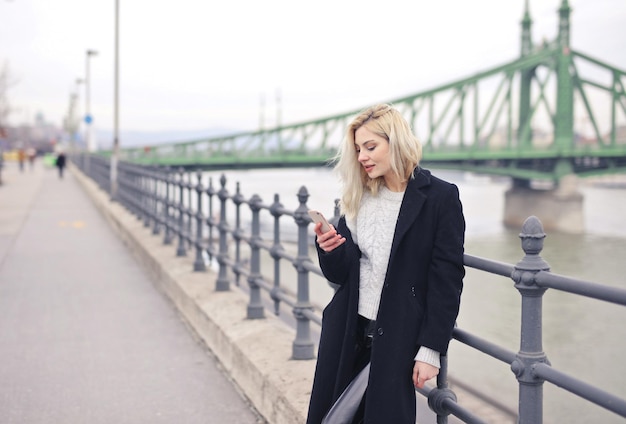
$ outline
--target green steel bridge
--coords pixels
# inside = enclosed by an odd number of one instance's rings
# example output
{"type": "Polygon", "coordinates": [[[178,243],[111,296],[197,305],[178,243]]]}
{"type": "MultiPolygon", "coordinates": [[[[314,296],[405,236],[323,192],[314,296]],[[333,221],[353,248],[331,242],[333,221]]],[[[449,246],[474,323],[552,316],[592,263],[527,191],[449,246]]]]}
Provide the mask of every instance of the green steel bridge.
{"type": "MultiPolygon", "coordinates": [[[[559,28],[556,40],[539,44],[533,43],[531,35],[532,22],[527,1],[522,21],[521,53],[518,59],[454,82],[409,96],[388,101],[400,110],[410,122],[424,146],[424,166],[506,176],[522,184],[531,180],[550,180],[558,183],[563,176],[574,174],[583,177],[626,172],[626,72],[576,50],[570,46],[570,6],[567,0],[562,0],[559,10],[559,28]],[[582,121],[585,128],[576,127],[582,121]]],[[[339,115],[267,129],[183,142],[124,149],[119,152],[120,159],[140,164],[203,169],[302,167],[327,165],[336,152],[348,123],[358,111],[350,111],[339,115]]]]}

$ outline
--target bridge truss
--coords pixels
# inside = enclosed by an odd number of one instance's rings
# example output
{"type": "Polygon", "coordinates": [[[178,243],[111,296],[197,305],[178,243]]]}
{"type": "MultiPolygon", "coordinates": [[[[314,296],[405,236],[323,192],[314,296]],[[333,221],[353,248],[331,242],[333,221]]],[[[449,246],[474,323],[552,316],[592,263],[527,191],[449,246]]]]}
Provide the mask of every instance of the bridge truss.
{"type": "MultiPolygon", "coordinates": [[[[559,34],[555,42],[532,46],[530,34],[530,19],[527,9],[522,24],[522,53],[518,59],[455,82],[405,97],[388,101],[400,110],[411,124],[424,146],[424,164],[435,167],[509,176],[521,181],[538,180],[558,181],[566,175],[588,176],[626,172],[626,72],[569,47],[569,6],[567,0],[563,0],[559,12],[559,34]]],[[[136,163],[213,169],[314,166],[329,164],[343,139],[345,127],[359,110],[320,119],[251,132],[244,132],[225,136],[122,150],[122,158],[136,163]]]]}

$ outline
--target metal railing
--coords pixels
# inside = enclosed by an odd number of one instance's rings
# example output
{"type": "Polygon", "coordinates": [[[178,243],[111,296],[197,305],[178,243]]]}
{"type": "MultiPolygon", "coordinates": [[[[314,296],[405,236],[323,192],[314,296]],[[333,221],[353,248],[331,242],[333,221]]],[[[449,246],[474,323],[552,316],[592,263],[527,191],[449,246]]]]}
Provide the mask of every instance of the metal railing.
{"type": "MultiPolygon", "coordinates": [[[[151,167],[119,162],[119,192],[116,199],[157,235],[163,230],[163,244],[177,243],[176,256],[185,256],[192,249],[195,256],[193,271],[203,272],[212,261],[217,262],[218,272],[215,290],[230,290],[232,282],[238,285],[243,276],[248,284],[249,299],[247,310],[247,319],[261,319],[265,317],[263,290],[273,302],[274,313],[278,314],[282,303],[291,307],[296,323],[296,334],[292,346],[293,359],[308,360],[315,358],[315,344],[311,331],[311,322],[321,326],[321,317],[310,300],[309,277],[311,273],[322,277],[321,270],[308,252],[312,239],[308,226],[311,222],[307,212],[308,191],[303,185],[297,194],[299,206],[294,210],[284,208],[277,193],[272,203],[267,204],[256,194],[246,198],[241,192],[238,182],[232,195],[227,188],[227,178],[222,174],[217,188],[211,178],[204,187],[202,173],[151,167]],[[280,261],[287,261],[295,267],[297,274],[297,289],[295,297],[281,287],[280,261]],[[283,218],[291,218],[297,227],[296,252],[291,254],[283,245],[281,222],[283,218]],[[260,255],[263,250],[275,261],[272,280],[261,274],[260,255]],[[261,237],[261,214],[268,214],[273,220],[271,241],[261,237]],[[242,225],[241,212],[247,207],[251,215],[249,229],[242,225]],[[242,255],[242,246],[249,248],[249,258],[242,255]]],[[[459,328],[454,329],[453,339],[509,365],[519,384],[518,419],[519,424],[538,424],[543,422],[543,382],[548,382],[616,414],[626,418],[626,400],[587,383],[552,367],[542,345],[542,297],[548,288],[626,306],[626,290],[550,273],[550,265],[540,256],[545,236],[541,222],[535,217],[529,217],[524,224],[520,236],[524,256],[517,264],[508,264],[466,254],[463,261],[466,267],[512,279],[522,298],[520,352],[513,352],[459,328]]],[[[447,417],[451,414],[468,423],[486,422],[456,402],[456,394],[449,388],[447,357],[442,357],[442,365],[435,388],[426,387],[417,391],[427,397],[429,406],[437,415],[437,423],[447,423],[447,417]]],[[[110,187],[108,160],[96,156],[72,158],[74,162],[105,190],[110,187]]],[[[336,204],[334,221],[339,218],[336,204]]]]}

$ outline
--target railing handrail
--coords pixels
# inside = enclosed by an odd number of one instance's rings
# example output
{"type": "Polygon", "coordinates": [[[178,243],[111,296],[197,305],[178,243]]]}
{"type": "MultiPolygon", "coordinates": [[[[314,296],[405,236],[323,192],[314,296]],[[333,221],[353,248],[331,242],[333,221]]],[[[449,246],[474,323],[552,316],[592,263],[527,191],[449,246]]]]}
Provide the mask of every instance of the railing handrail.
{"type": "MultiPolygon", "coordinates": [[[[261,300],[261,290],[265,291],[274,302],[274,313],[278,314],[281,301],[292,307],[296,323],[296,335],[293,345],[293,359],[314,359],[314,347],[309,322],[321,325],[321,319],[309,299],[308,277],[310,273],[323,276],[319,266],[309,256],[308,248],[312,240],[307,228],[311,221],[307,214],[308,191],[303,186],[297,194],[299,205],[295,210],[286,210],[275,194],[273,203],[265,204],[257,194],[245,199],[237,182],[235,194],[229,194],[224,174],[220,179],[220,188],[216,189],[211,178],[207,187],[203,187],[201,174],[196,174],[196,183],[192,183],[192,174],[181,169],[156,168],[121,162],[119,166],[119,191],[118,200],[157,234],[165,229],[164,244],[171,244],[174,236],[178,238],[177,256],[185,256],[188,249],[195,249],[194,271],[206,271],[204,255],[219,264],[216,290],[229,290],[233,273],[237,284],[241,276],[246,277],[249,287],[248,319],[264,319],[264,307],[261,300]],[[298,228],[296,255],[288,253],[281,243],[280,220],[283,216],[293,218],[298,228]],[[281,287],[279,263],[285,259],[297,269],[298,288],[295,299],[281,287]],[[259,254],[263,249],[275,260],[274,281],[269,281],[260,272],[259,254]],[[260,232],[260,212],[267,213],[274,218],[272,242],[262,239],[260,232]],[[251,230],[248,234],[241,225],[240,214],[242,206],[247,206],[252,214],[251,230]],[[229,225],[228,203],[235,207],[235,226],[229,225]],[[250,248],[250,258],[242,258],[240,248],[242,243],[250,248]],[[216,200],[219,204],[219,220],[213,216],[216,200]],[[208,216],[203,214],[203,204],[208,206],[208,216]],[[195,191],[196,209],[192,206],[195,191]]],[[[520,352],[514,352],[455,327],[453,339],[509,365],[519,383],[518,422],[537,424],[543,421],[543,382],[547,381],[586,400],[626,418],[626,400],[591,385],[552,367],[542,349],[541,298],[548,288],[626,306],[626,290],[552,273],[548,264],[540,256],[545,236],[541,222],[535,217],[529,217],[523,226],[520,237],[525,255],[517,264],[509,264],[468,254],[464,255],[464,266],[513,280],[522,297],[522,322],[520,352]]],[[[448,387],[447,357],[442,357],[442,367],[435,388],[419,389],[437,415],[438,423],[445,423],[451,413],[467,423],[483,423],[481,419],[456,402],[456,395],[448,387]]],[[[79,156],[71,159],[105,190],[110,192],[108,160],[95,156],[79,156]]],[[[335,206],[334,223],[338,218],[338,210],[335,206]]]]}

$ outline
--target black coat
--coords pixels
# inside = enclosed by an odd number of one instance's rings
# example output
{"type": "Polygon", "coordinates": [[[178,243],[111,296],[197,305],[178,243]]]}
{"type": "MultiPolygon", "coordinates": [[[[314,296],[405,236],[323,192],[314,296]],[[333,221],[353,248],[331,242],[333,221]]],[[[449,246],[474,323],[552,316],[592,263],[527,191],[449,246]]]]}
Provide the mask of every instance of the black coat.
{"type": "Polygon", "coordinates": [[[56,166],[60,168],[64,168],[66,164],[66,158],[64,154],[59,154],[56,159],[56,166]]]}
{"type": "MultiPolygon", "coordinates": [[[[414,177],[408,183],[398,217],[376,323],[376,332],[371,353],[371,368],[366,400],[365,423],[415,424],[415,389],[412,382],[414,358],[420,346],[425,345],[445,356],[459,310],[462,282],[465,272],[463,264],[465,223],[457,187],[433,176],[427,170],[417,168],[414,177]]],[[[337,227],[338,232],[346,237],[346,242],[332,252],[327,253],[318,248],[318,255],[322,271],[328,280],[340,286],[324,311],[321,337],[307,421],[308,424],[318,424],[352,378],[358,309],[359,265],[360,252],[342,216],[337,227]]]]}

